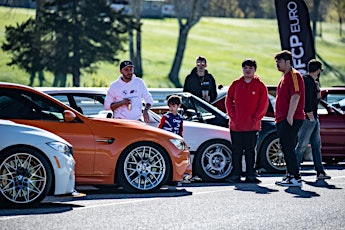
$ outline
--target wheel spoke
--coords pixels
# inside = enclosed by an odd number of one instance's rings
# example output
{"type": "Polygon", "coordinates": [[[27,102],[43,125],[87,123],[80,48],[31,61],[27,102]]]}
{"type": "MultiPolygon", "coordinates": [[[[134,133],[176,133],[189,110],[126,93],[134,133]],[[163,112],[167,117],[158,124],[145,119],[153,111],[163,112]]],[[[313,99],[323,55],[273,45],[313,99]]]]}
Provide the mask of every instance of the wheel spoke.
{"type": "Polygon", "coordinates": [[[165,173],[166,168],[164,159],[159,151],[152,147],[148,146],[142,146],[133,150],[128,155],[125,161],[125,176],[130,184],[134,187],[141,190],[148,190],[154,188],[163,180],[165,173]]]}
{"type": "Polygon", "coordinates": [[[223,144],[215,143],[210,145],[203,151],[201,158],[201,169],[202,167],[204,173],[209,177],[213,179],[222,179],[227,176],[230,172],[232,168],[231,154],[231,150],[223,144]]]}
{"type": "Polygon", "coordinates": [[[46,172],[44,167],[39,159],[32,155],[27,153],[15,153],[17,154],[8,157],[0,166],[0,173],[1,171],[0,179],[2,184],[1,191],[6,198],[15,203],[26,203],[30,202],[38,197],[43,191],[47,183],[46,172]]]}

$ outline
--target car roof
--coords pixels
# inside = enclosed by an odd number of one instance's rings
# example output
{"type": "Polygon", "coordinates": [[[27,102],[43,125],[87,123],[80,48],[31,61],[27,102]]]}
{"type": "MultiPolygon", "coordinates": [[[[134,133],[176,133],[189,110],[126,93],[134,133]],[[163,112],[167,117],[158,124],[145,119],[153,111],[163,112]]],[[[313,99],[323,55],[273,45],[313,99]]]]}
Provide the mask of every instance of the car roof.
{"type": "Polygon", "coordinates": [[[107,92],[108,88],[102,87],[35,87],[35,89],[39,90],[39,91],[51,94],[62,93],[76,93],[80,92],[85,93],[102,93],[102,94],[107,92]]]}
{"type": "Polygon", "coordinates": [[[322,92],[323,91],[332,92],[339,92],[339,93],[343,92],[344,94],[345,90],[345,85],[344,87],[338,86],[336,87],[321,87],[322,92]]]}

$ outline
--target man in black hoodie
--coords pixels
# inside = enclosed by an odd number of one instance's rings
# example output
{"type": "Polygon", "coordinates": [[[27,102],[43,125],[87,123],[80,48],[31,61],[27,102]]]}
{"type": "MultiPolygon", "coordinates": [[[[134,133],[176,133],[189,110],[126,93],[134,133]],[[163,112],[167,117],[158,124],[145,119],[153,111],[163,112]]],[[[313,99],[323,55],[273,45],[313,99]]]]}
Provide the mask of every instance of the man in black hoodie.
{"type": "Polygon", "coordinates": [[[304,153],[310,142],[314,164],[314,167],[317,173],[317,180],[331,179],[331,177],[325,173],[324,168],[322,164],[321,147],[320,125],[317,112],[320,99],[321,95],[320,90],[319,78],[322,71],[323,71],[321,62],[313,59],[308,62],[308,74],[304,76],[305,90],[305,110],[306,118],[303,123],[299,130],[298,135],[298,141],[295,152],[298,160],[298,165],[302,163],[304,153]]]}
{"type": "Polygon", "coordinates": [[[202,99],[208,102],[211,102],[215,100],[217,96],[217,92],[215,80],[213,76],[206,70],[207,65],[207,61],[205,57],[201,56],[199,56],[196,60],[196,67],[194,67],[190,74],[186,77],[184,85],[183,92],[189,92],[202,99]]]}

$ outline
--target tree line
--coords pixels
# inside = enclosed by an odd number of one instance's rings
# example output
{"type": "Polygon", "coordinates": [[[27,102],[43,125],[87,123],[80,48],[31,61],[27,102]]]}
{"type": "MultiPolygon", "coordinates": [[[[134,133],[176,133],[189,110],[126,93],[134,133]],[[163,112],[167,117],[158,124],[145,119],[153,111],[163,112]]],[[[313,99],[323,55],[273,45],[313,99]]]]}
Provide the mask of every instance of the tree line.
{"type": "MultiPolygon", "coordinates": [[[[137,76],[142,77],[143,69],[141,62],[141,22],[140,11],[143,0],[128,0],[133,10],[133,15],[127,15],[110,7],[109,1],[105,0],[36,0],[36,17],[14,26],[6,26],[5,39],[1,47],[12,55],[9,65],[15,65],[29,73],[31,85],[36,74],[38,74],[41,86],[44,80],[43,70],[54,73],[54,79],[53,86],[66,86],[66,74],[71,74],[73,78],[73,86],[80,86],[81,70],[91,73],[97,72],[97,62],[108,62],[112,63],[118,61],[117,56],[120,52],[124,52],[129,47],[130,58],[134,63],[137,76]]],[[[178,77],[190,29],[198,23],[203,16],[253,18],[275,18],[274,0],[170,0],[166,2],[173,4],[179,26],[178,39],[174,60],[168,77],[176,87],[182,87],[178,77]]],[[[314,36],[317,34],[316,23],[328,19],[333,12],[338,17],[340,28],[338,33],[342,36],[342,23],[345,12],[345,0],[305,0],[311,13],[314,36]]]]}

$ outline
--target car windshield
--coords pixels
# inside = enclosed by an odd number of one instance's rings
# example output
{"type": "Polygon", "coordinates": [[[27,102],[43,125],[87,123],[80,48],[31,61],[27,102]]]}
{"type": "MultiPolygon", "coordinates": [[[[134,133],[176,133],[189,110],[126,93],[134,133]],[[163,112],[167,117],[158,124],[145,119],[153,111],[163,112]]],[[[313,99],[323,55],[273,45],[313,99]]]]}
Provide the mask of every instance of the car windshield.
{"type": "Polygon", "coordinates": [[[327,94],[325,98],[322,98],[326,101],[331,104],[338,102],[345,98],[345,94],[340,94],[331,93],[327,94]]]}
{"type": "Polygon", "coordinates": [[[201,99],[195,96],[184,94],[180,95],[181,97],[182,95],[182,108],[185,110],[191,109],[198,113],[200,113],[204,118],[204,116],[213,115],[216,113],[217,113],[223,117],[227,117],[227,114],[226,114],[214,106],[211,105],[205,102],[201,99]]]}
{"type": "Polygon", "coordinates": [[[52,95],[53,97],[67,105],[74,108],[86,116],[92,116],[98,114],[102,111],[104,111],[104,107],[103,105],[105,97],[105,95],[81,95],[83,94],[77,95],[79,94],[75,95],[69,94],[71,95],[63,94],[55,94],[57,95],[52,95]]]}

